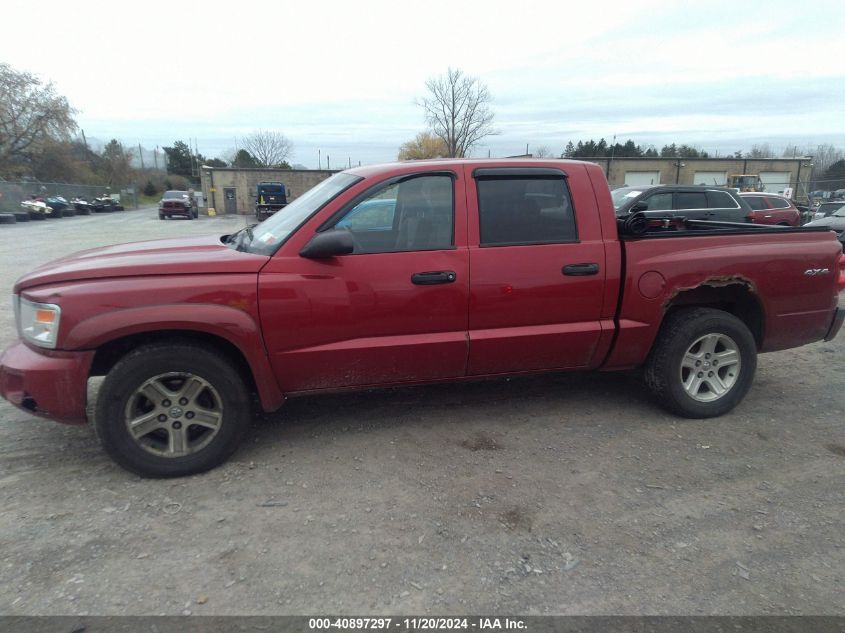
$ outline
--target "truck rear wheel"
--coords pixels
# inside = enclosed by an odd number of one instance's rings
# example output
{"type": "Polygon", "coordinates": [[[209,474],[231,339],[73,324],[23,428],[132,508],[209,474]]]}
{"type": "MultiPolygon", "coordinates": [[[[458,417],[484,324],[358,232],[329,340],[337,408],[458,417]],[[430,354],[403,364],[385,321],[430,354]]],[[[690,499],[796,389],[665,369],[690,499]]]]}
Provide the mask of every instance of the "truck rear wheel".
{"type": "Polygon", "coordinates": [[[171,343],[144,346],[128,354],[113,367],[103,382],[96,406],[94,426],[104,449],[122,467],[141,476],[154,478],[184,476],[205,471],[222,463],[237,449],[250,425],[250,400],[243,382],[231,364],[221,355],[196,345],[171,343]]]}
{"type": "Polygon", "coordinates": [[[733,409],[744,397],[750,388],[756,368],[756,342],[748,327],[739,319],[730,313],[710,308],[691,308],[675,311],[666,318],[645,367],[646,382],[660,403],[672,412],[684,417],[703,418],[719,416],[733,409]]]}

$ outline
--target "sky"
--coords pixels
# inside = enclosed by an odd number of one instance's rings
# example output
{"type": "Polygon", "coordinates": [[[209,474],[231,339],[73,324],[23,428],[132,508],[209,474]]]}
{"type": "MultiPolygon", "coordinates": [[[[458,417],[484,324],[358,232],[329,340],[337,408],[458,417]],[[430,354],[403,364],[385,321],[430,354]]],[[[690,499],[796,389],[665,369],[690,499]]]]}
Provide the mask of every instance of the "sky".
{"type": "Polygon", "coordinates": [[[548,1],[411,0],[339,2],[233,1],[108,3],[79,0],[6,0],[1,11],[0,60],[52,82],[78,112],[77,121],[89,138],[154,148],[193,138],[206,157],[227,155],[242,137],[257,129],[280,131],[293,141],[292,161],[313,169],[330,157],[332,167],[393,161],[400,145],[427,127],[418,101],[425,95],[425,81],[456,67],[488,85],[498,133],[473,148],[474,156],[510,156],[543,147],[558,155],[569,140],[630,139],[644,146],[686,142],[721,156],[765,142],[778,151],[793,144],[804,150],[825,142],[845,147],[845,2],[662,0],[548,1]]]}

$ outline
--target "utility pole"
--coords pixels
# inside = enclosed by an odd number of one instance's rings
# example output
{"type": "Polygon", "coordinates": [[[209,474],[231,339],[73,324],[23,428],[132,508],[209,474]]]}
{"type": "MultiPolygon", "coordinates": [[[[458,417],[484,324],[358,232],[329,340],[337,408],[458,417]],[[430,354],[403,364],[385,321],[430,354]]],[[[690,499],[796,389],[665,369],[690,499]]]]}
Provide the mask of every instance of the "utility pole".
{"type": "Polygon", "coordinates": [[[88,147],[87,140],[85,134],[84,129],[81,129],[81,133],[83,141],[83,143],[87,151],[88,147]]]}
{"type": "Polygon", "coordinates": [[[157,158],[158,150],[158,146],[157,144],[154,150],[154,157],[155,171],[158,172],[158,162],[157,158]]]}
{"type": "Polygon", "coordinates": [[[611,154],[610,158],[607,163],[606,170],[606,178],[609,182],[609,175],[611,164],[614,158],[615,154],[616,139],[616,135],[614,133],[612,141],[613,144],[611,148],[611,154]]]}
{"type": "Polygon", "coordinates": [[[330,170],[330,157],[327,153],[327,170],[330,170]]]}
{"type": "Polygon", "coordinates": [[[321,150],[319,148],[318,151],[318,170],[322,170],[321,150]]]}
{"type": "Polygon", "coordinates": [[[139,156],[142,170],[146,169],[145,168],[143,154],[142,148],[140,142],[139,142],[138,146],[139,152],[139,156]]]}

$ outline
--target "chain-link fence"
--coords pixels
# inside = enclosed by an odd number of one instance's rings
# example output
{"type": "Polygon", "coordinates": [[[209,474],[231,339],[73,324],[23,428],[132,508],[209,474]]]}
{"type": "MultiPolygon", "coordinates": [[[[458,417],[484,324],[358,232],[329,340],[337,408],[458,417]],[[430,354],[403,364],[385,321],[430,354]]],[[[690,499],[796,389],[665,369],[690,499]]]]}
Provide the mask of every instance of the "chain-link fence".
{"type": "Polygon", "coordinates": [[[61,183],[29,182],[20,182],[0,181],[0,212],[19,211],[21,201],[30,199],[34,196],[46,197],[55,196],[62,196],[68,200],[77,197],[87,200],[91,200],[98,197],[119,195],[121,203],[128,208],[137,207],[137,198],[134,187],[114,187],[61,183]]]}

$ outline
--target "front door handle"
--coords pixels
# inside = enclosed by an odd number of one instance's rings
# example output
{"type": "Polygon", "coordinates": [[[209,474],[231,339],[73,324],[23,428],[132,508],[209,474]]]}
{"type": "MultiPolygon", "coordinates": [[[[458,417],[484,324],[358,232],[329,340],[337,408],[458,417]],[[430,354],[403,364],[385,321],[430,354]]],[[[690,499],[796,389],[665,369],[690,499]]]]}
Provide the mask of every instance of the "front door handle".
{"type": "Polygon", "coordinates": [[[599,270],[599,265],[596,263],[580,263],[576,264],[571,264],[563,267],[562,274],[568,276],[585,276],[598,274],[599,270]]]}
{"type": "Polygon", "coordinates": [[[433,271],[429,272],[424,272],[416,273],[411,276],[411,282],[416,285],[431,285],[451,283],[455,282],[456,278],[456,273],[453,271],[433,271]]]}

